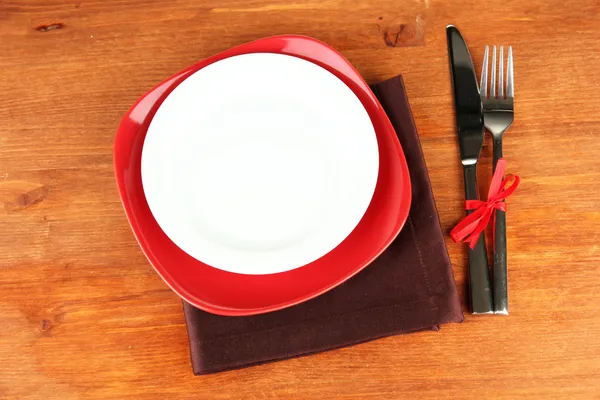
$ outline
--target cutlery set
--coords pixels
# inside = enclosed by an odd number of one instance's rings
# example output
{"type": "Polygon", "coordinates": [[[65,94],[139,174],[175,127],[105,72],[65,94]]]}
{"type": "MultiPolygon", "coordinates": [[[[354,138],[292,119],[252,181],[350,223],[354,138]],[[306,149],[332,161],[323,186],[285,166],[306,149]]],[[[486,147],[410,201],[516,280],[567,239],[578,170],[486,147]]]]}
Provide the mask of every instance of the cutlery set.
{"type": "MultiPolygon", "coordinates": [[[[498,64],[496,46],[492,46],[491,65],[488,72],[489,45],[485,49],[479,88],[469,50],[460,32],[453,26],[447,26],[447,37],[460,152],[464,173],[465,197],[467,204],[467,216],[474,212],[468,207],[469,202],[479,201],[476,169],[483,142],[485,127],[491,133],[493,140],[493,165],[494,173],[498,172],[497,167],[502,158],[502,135],[512,124],[514,117],[514,73],[512,47],[508,47],[506,79],[504,73],[504,47],[500,46],[498,64]]],[[[468,250],[471,305],[473,314],[495,314],[508,315],[506,225],[505,204],[500,204],[493,210],[494,230],[494,252],[491,278],[489,267],[484,236],[480,233],[468,250]]]]}

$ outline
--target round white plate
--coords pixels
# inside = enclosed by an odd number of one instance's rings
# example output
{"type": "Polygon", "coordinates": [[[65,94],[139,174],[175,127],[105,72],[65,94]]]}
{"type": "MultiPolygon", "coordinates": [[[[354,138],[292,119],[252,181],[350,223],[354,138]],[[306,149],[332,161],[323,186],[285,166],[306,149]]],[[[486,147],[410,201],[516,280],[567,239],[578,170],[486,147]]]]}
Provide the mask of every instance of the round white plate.
{"type": "Polygon", "coordinates": [[[323,256],[340,244],[358,224],[370,203],[377,181],[379,161],[377,140],[371,120],[359,99],[341,80],[320,66],[299,58],[278,54],[256,53],[232,57],[213,63],[193,74],[174,89],[158,109],[150,125],[143,145],[141,167],[143,188],[151,212],[167,236],[184,251],[201,262],[229,272],[248,274],[265,274],[283,272],[305,265],[323,256]]]}

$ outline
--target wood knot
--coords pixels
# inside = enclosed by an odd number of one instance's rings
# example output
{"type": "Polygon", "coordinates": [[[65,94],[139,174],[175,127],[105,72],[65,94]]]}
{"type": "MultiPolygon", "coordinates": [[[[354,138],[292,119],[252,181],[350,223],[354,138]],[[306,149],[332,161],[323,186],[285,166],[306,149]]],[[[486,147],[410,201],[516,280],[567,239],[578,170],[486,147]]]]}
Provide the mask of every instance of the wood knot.
{"type": "Polygon", "coordinates": [[[383,38],[386,46],[391,47],[424,46],[424,30],[422,16],[417,16],[414,23],[405,23],[395,24],[384,29],[383,34],[383,38]]]}
{"type": "Polygon", "coordinates": [[[52,336],[52,330],[54,326],[54,324],[48,319],[44,319],[41,321],[40,328],[41,336],[44,337],[48,337],[52,336]]]}
{"type": "Polygon", "coordinates": [[[53,23],[51,24],[45,25],[41,25],[36,27],[35,30],[39,32],[49,32],[49,31],[62,29],[66,26],[62,23],[53,23]]]}
{"type": "Polygon", "coordinates": [[[39,203],[43,201],[50,191],[49,187],[45,185],[37,188],[23,193],[18,196],[11,201],[5,204],[5,208],[12,211],[17,211],[25,209],[30,206],[39,203]]]}
{"type": "Polygon", "coordinates": [[[41,323],[41,327],[42,331],[47,331],[51,329],[52,328],[52,324],[50,320],[46,319],[43,319],[41,323]]]}

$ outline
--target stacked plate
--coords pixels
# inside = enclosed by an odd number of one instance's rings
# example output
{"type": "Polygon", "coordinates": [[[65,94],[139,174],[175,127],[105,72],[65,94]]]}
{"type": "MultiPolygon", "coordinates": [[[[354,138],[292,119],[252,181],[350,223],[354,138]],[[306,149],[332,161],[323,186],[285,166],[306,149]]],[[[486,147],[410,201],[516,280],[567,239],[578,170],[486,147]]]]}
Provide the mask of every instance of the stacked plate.
{"type": "Polygon", "coordinates": [[[288,307],[321,294],[353,276],[375,259],[396,237],[408,216],[411,196],[409,174],[400,144],[386,115],[360,74],[336,51],[315,39],[298,36],[277,36],[242,45],[198,63],[164,81],[139,99],[120,123],[115,143],[115,170],[122,202],[137,240],[152,265],[169,286],[186,301],[209,312],[226,315],[252,315],[288,307]]]}

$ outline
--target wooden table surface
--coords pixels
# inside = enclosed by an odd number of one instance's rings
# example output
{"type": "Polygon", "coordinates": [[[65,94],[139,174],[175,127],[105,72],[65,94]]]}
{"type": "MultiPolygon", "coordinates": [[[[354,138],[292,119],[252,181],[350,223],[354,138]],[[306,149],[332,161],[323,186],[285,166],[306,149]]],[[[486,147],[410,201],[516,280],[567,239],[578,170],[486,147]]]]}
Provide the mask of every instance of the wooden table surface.
{"type": "MultiPolygon", "coordinates": [[[[600,398],[600,66],[600,3],[594,0],[554,1],[330,0],[228,0],[214,1],[104,0],[0,0],[0,333],[0,399],[322,399],[455,398],[459,399],[600,398]],[[198,378],[192,375],[181,303],[156,274],[139,249],[122,210],[113,176],[112,147],[118,123],[131,104],[154,84],[198,60],[238,44],[273,34],[298,33],[324,40],[341,51],[371,83],[403,73],[429,169],[443,227],[448,231],[463,215],[462,179],[455,133],[444,27],[451,22],[460,28],[468,42],[479,70],[485,44],[511,44],[515,53],[516,121],[506,136],[504,148],[510,171],[521,174],[523,184],[509,202],[508,231],[511,316],[503,317],[466,315],[465,323],[445,326],[439,331],[392,337],[326,353],[198,378]]],[[[456,281],[466,308],[466,247],[448,241],[456,281]]],[[[484,148],[480,179],[489,179],[490,143],[484,148]]]]}

